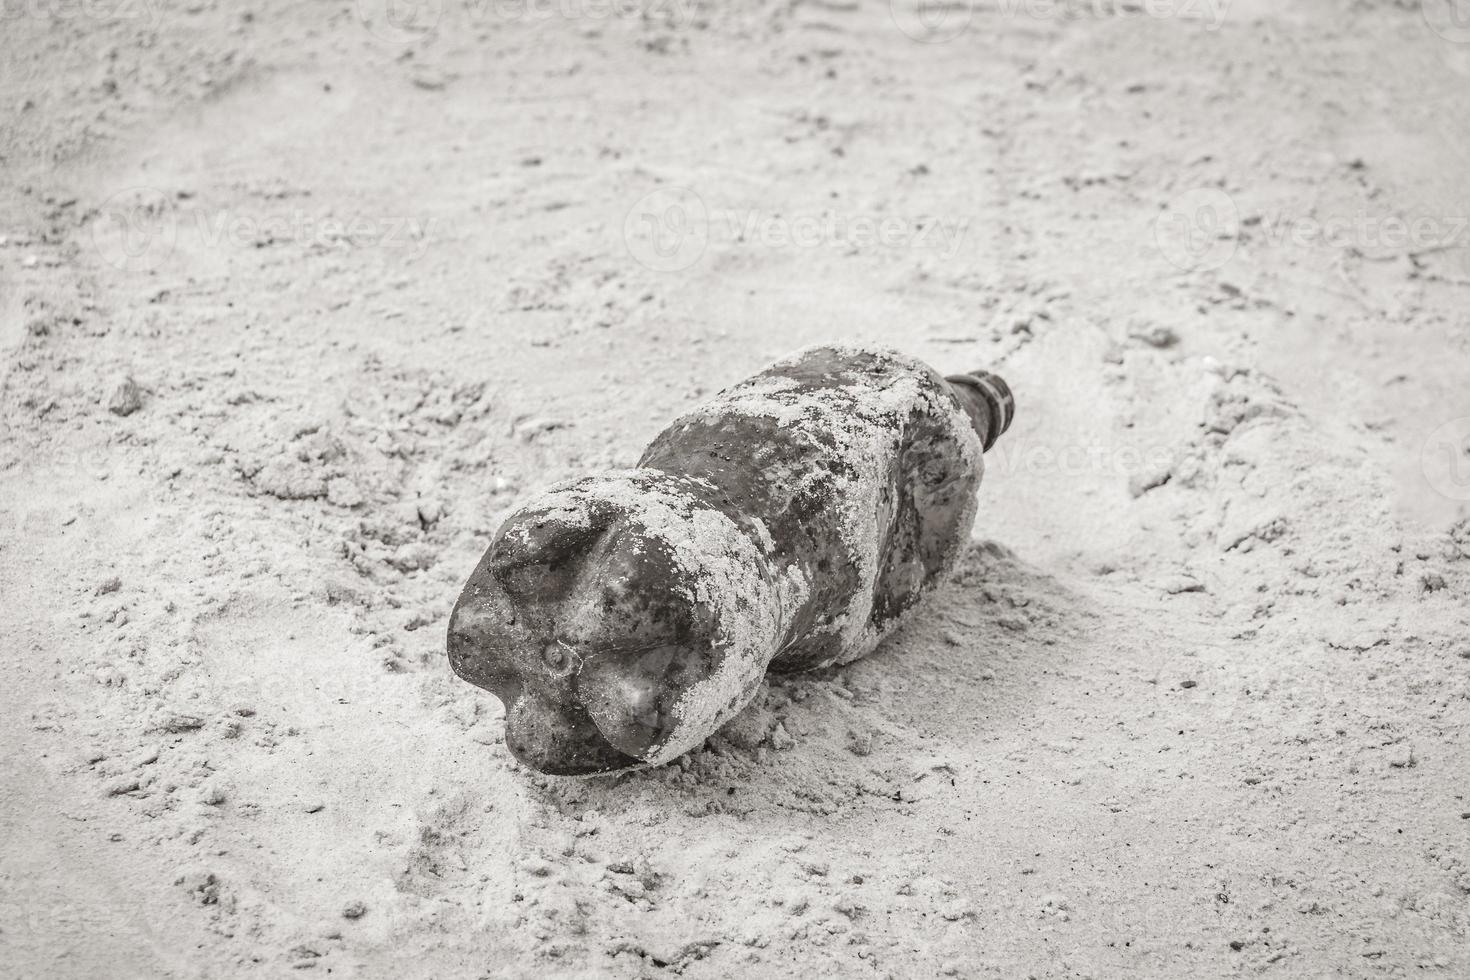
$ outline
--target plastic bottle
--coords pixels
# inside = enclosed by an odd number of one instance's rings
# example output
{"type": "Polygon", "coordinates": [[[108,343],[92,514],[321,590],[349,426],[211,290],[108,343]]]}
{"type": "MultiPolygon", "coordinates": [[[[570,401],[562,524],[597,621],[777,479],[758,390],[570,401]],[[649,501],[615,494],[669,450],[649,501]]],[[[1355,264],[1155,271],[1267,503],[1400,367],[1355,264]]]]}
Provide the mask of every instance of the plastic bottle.
{"type": "Polygon", "coordinates": [[[458,598],[448,630],[449,662],[460,677],[493,693],[506,705],[506,743],[518,761],[550,775],[588,774],[663,763],[700,744],[751,700],[767,670],[798,671],[844,663],[867,654],[952,568],[971,531],[983,456],[1010,424],[1015,404],[1003,380],[981,371],[945,379],[917,359],[883,349],[825,346],[800,351],[725,391],[670,424],[646,450],[637,468],[592,475],[546,489],[507,518],[458,598]]]}

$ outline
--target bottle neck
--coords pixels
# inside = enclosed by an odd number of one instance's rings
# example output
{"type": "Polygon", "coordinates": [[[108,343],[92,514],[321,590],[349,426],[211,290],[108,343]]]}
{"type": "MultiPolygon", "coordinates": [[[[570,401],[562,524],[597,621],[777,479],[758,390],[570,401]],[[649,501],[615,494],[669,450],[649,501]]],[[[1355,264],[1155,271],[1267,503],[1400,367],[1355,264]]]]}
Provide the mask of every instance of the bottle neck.
{"type": "Polygon", "coordinates": [[[955,375],[946,378],[968,415],[981,440],[983,449],[987,452],[1009,427],[1014,416],[1015,407],[1014,396],[1005,381],[997,375],[980,369],[965,374],[955,375]]]}

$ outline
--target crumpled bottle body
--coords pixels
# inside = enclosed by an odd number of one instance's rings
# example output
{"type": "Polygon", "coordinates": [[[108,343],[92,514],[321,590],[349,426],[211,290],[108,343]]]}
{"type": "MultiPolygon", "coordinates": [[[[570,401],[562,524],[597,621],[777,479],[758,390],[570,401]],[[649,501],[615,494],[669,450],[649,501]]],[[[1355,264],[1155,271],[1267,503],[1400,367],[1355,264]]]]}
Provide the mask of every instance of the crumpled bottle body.
{"type": "Polygon", "coordinates": [[[669,425],[646,450],[636,469],[594,475],[546,490],[508,517],[468,582],[450,619],[450,663],[461,677],[496,694],[507,706],[507,746],[520,761],[548,774],[587,774],[665,762],[700,744],[752,698],[766,670],[806,670],[850,661],[871,651],[951,569],[970,533],[986,447],[1008,422],[967,383],[952,384],[920,362],[893,351],[821,346],[798,352],[722,393],[669,425]]]}

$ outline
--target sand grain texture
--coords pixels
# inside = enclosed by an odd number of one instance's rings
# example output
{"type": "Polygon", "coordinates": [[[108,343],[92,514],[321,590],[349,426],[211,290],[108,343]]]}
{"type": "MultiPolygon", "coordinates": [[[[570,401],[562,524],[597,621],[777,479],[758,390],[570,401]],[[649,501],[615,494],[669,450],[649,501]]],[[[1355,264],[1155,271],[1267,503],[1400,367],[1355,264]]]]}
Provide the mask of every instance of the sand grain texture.
{"type": "Polygon", "coordinates": [[[1416,4],[1235,3],[1217,28],[1101,6],[1041,19],[976,5],[966,30],[942,44],[911,41],[883,3],[676,5],[650,17],[513,17],[445,3],[434,31],[359,20],[363,6],[130,4],[137,17],[19,11],[0,33],[0,341],[7,351],[0,414],[1,940],[7,977],[416,977],[1470,976],[1469,485],[1424,446],[1470,412],[1467,247],[1299,244],[1277,233],[1283,216],[1464,215],[1470,49],[1432,33],[1416,4]],[[443,629],[458,587],[521,494],[595,469],[627,466],[668,420],[791,349],[828,341],[896,346],[946,372],[993,366],[1017,391],[1017,423],[988,456],[975,541],[950,585],[870,658],[807,676],[772,679],[721,735],[672,765],[601,781],[554,781],[516,769],[500,742],[500,706],[449,675],[443,629]],[[1188,241],[1205,264],[1182,269],[1155,230],[1171,201],[1198,189],[1225,193],[1240,215],[1232,234],[1188,241]],[[900,220],[897,245],[853,231],[884,216],[900,220]],[[645,216],[671,238],[649,251],[645,216]]]}

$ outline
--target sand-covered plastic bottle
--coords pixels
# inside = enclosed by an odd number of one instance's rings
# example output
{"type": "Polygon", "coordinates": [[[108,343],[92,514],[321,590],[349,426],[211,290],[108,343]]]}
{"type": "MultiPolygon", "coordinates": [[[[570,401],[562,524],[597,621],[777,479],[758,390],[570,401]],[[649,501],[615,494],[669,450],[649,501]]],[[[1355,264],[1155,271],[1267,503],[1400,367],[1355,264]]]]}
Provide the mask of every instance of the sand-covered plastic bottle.
{"type": "Polygon", "coordinates": [[[801,671],[848,662],[869,653],[949,573],[970,535],[987,451],[1011,423],[1015,403],[1004,381],[984,370],[944,378],[919,360],[887,349],[825,345],[802,350],[727,389],[664,428],[634,468],[593,474],[549,488],[525,502],[505,520],[463,590],[452,614],[448,638],[449,659],[458,676],[495,694],[506,706],[506,743],[520,762],[550,774],[591,774],[665,762],[699,745],[751,700],[766,671],[801,671]]]}

